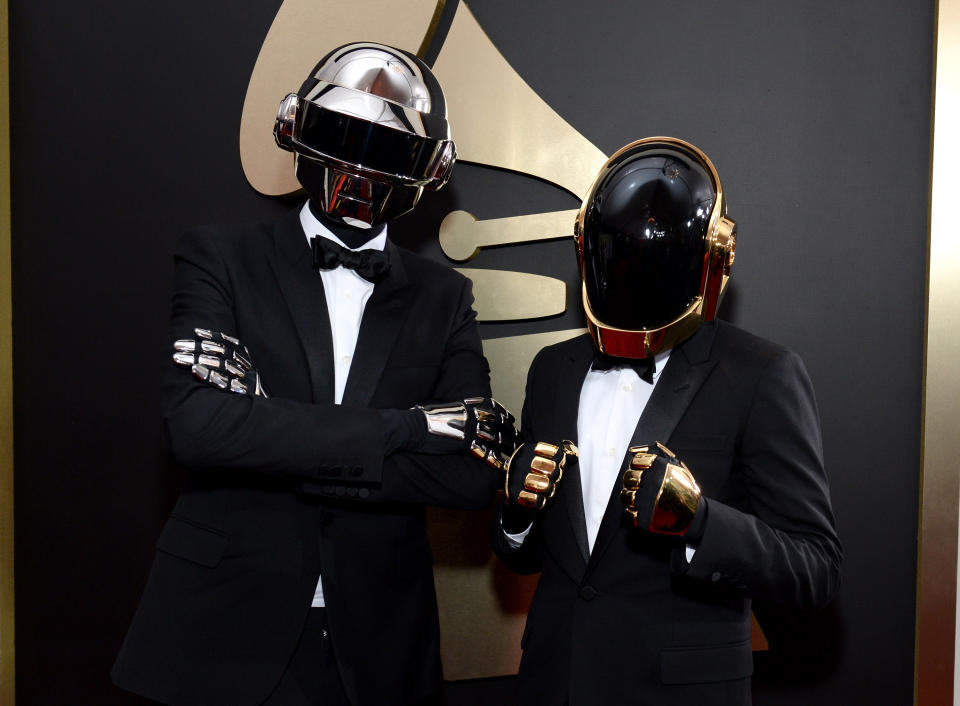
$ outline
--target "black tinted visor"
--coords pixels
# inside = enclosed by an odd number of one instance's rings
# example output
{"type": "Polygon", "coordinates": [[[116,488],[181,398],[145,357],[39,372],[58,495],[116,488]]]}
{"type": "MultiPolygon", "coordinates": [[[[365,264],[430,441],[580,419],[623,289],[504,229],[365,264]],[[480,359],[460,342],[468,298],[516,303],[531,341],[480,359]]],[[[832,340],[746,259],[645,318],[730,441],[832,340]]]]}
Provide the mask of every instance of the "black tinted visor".
{"type": "Polygon", "coordinates": [[[696,156],[679,148],[653,144],[626,152],[609,165],[591,193],[582,224],[584,279],[588,299],[595,318],[608,326],[630,330],[648,330],[662,327],[677,319],[694,303],[701,292],[709,224],[716,197],[716,187],[710,173],[696,156]]]}
{"type": "Polygon", "coordinates": [[[429,181],[435,174],[438,160],[446,141],[416,135],[324,108],[305,100],[299,105],[297,118],[299,129],[293,139],[302,154],[322,161],[329,158],[344,164],[381,173],[389,177],[413,184],[429,181]]]}

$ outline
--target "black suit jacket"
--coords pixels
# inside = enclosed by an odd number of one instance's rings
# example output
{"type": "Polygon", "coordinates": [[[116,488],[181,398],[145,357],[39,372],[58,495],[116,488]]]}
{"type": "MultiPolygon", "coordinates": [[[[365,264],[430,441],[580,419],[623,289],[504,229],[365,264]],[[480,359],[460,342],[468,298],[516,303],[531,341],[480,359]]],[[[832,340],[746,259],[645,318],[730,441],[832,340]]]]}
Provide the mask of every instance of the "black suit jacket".
{"type": "Polygon", "coordinates": [[[336,656],[347,693],[355,704],[404,704],[436,689],[440,682],[437,614],[423,504],[476,509],[491,502],[499,474],[466,455],[442,456],[396,453],[384,458],[384,431],[376,408],[408,408],[418,403],[489,394],[489,376],[476,327],[469,281],[454,271],[387,244],[392,266],[388,277],[376,285],[366,307],[342,403],[335,406],[332,337],[321,277],[315,272],[297,210],[275,224],[203,228],[184,235],[176,256],[171,338],[192,338],[195,326],[231,333],[247,345],[271,395],[269,399],[226,393],[195,381],[189,371],[170,364],[165,373],[163,399],[165,429],[174,458],[190,468],[186,485],[156,545],[158,549],[145,591],[112,673],[117,685],[171,704],[260,704],[276,686],[295,647],[321,573],[336,656]]]}
{"type": "MultiPolygon", "coordinates": [[[[620,478],[615,485],[592,552],[588,551],[578,467],[571,463],[556,494],[521,547],[511,547],[496,522],[492,534],[497,554],[519,573],[542,572],[524,630],[518,703],[580,706],[597,704],[743,705],[750,703],[751,645],[750,597],[761,597],[795,607],[821,606],[831,598],[838,584],[841,549],[835,530],[823,465],[818,415],[810,383],[798,356],[720,321],[703,326],[693,337],[674,350],[633,435],[632,445],[665,442],[689,467],[709,500],[705,533],[690,564],[684,560],[684,542],[632,528],[619,501],[620,478]]],[[[522,434],[529,441],[576,440],[579,393],[593,356],[591,340],[586,335],[542,350],[529,370],[522,434]]]]}

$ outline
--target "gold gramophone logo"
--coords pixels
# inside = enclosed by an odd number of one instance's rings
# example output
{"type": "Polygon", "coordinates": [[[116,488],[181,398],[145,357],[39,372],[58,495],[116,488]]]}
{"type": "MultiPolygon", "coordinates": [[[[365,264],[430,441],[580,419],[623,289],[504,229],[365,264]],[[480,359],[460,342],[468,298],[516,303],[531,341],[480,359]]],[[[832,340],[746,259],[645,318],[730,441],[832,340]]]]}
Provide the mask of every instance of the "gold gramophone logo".
{"type": "MultiPolygon", "coordinates": [[[[542,100],[507,62],[481,28],[466,3],[460,1],[433,69],[444,90],[459,160],[530,175],[556,185],[581,199],[608,157],[572,127],[542,100]]],[[[313,0],[285,0],[267,34],[249,83],[240,127],[240,148],[243,170],[252,187],[264,195],[281,196],[300,190],[292,170],[291,155],[275,148],[271,133],[279,97],[299,82],[328,48],[359,37],[403,48],[423,56],[430,44],[444,8],[444,0],[416,0],[400,3],[378,0],[357,0],[351,3],[332,3],[313,0]]],[[[467,211],[451,211],[440,225],[439,240],[444,253],[453,261],[464,263],[480,255],[484,248],[571,236],[577,210],[570,210],[480,221],[467,211]]],[[[457,267],[473,281],[478,319],[486,322],[536,319],[563,313],[566,307],[566,284],[557,278],[522,272],[457,267]]],[[[484,340],[484,349],[491,366],[495,397],[519,414],[527,371],[534,354],[545,346],[583,332],[575,329],[484,340]]]]}

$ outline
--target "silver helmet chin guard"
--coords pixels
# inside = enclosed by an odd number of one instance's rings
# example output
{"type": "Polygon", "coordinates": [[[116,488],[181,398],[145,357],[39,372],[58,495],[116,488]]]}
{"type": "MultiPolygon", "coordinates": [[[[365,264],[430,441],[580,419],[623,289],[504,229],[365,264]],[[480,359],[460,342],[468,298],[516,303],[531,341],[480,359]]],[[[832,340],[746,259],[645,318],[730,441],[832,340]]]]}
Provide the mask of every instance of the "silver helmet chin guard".
{"type": "Polygon", "coordinates": [[[340,46],[320,61],[297,93],[288,94],[281,103],[273,132],[278,146],[295,154],[297,177],[312,199],[330,217],[352,226],[368,227],[384,223],[414,208],[424,188],[437,191],[448,181],[456,155],[447,120],[446,105],[440,86],[428,67],[414,55],[382,44],[363,42],[340,46]]]}

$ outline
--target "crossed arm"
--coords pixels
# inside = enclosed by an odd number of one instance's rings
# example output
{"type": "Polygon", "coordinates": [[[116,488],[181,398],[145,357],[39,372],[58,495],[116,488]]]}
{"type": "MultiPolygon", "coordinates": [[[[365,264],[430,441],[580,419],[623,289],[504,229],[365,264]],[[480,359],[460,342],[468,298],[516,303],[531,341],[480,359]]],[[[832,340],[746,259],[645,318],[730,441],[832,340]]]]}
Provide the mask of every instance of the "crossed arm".
{"type": "MultiPolygon", "coordinates": [[[[272,397],[231,393],[197,379],[187,370],[169,362],[164,372],[163,391],[164,428],[173,457],[186,466],[234,469],[290,477],[320,493],[359,502],[414,502],[461,508],[483,507],[489,503],[498,484],[499,472],[465,453],[429,454],[400,451],[390,453],[383,419],[376,409],[287,399],[271,390],[272,397]],[[343,494],[343,487],[358,488],[357,493],[343,494]]],[[[234,278],[211,238],[184,237],[176,258],[174,303],[171,328],[174,340],[193,336],[196,327],[232,334],[238,331],[235,313],[234,278]]],[[[468,285],[464,285],[455,317],[449,330],[432,399],[458,399],[489,396],[488,368],[481,351],[468,285]]]]}

